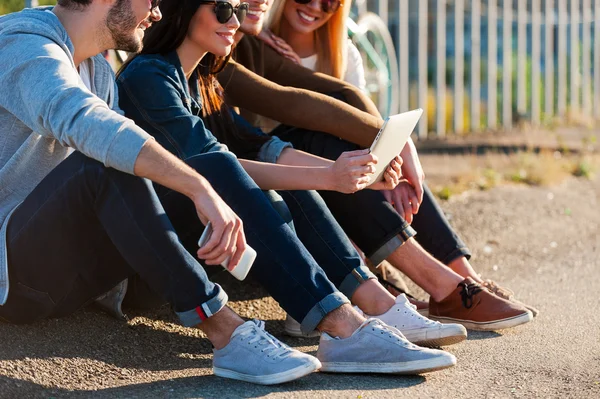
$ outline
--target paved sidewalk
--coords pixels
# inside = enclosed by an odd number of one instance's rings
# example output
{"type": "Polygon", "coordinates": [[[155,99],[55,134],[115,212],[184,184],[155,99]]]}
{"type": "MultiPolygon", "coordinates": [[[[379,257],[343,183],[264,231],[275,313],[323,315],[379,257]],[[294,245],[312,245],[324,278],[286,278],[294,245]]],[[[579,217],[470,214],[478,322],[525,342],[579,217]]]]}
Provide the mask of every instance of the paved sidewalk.
{"type": "MultiPolygon", "coordinates": [[[[600,207],[600,179],[593,181],[572,178],[555,188],[500,187],[486,192],[470,193],[452,198],[443,207],[474,252],[473,262],[484,274],[515,290],[519,298],[540,308],[541,314],[532,324],[496,333],[470,333],[469,341],[447,348],[458,357],[456,368],[419,377],[325,375],[317,373],[284,386],[264,387],[216,378],[210,372],[211,347],[196,331],[178,327],[167,308],[137,316],[128,324],[120,323],[92,310],[85,310],[65,319],[48,321],[29,326],[0,325],[0,398],[40,397],[157,398],[209,397],[214,398],[398,398],[600,398],[600,207]]],[[[257,315],[267,320],[267,328],[277,334],[282,331],[284,312],[255,285],[243,285],[221,273],[227,289],[235,300],[231,305],[243,315],[257,315]]],[[[315,351],[316,340],[286,339],[289,344],[315,351]]]]}

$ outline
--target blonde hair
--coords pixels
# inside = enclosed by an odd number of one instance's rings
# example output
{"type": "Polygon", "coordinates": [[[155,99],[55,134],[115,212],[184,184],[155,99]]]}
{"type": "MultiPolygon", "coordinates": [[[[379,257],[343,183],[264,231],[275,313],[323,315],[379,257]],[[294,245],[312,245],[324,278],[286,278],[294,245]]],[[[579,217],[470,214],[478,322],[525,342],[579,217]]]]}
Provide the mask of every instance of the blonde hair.
{"type": "MultiPolygon", "coordinates": [[[[347,33],[346,20],[349,16],[351,5],[351,0],[341,0],[341,5],[325,24],[314,32],[317,60],[316,71],[324,73],[342,80],[345,74],[347,59],[347,42],[348,38],[347,33]]],[[[286,2],[295,0],[273,0],[274,3],[270,11],[267,22],[267,26],[274,34],[279,36],[281,33],[281,23],[283,18],[283,13],[286,2]]]]}

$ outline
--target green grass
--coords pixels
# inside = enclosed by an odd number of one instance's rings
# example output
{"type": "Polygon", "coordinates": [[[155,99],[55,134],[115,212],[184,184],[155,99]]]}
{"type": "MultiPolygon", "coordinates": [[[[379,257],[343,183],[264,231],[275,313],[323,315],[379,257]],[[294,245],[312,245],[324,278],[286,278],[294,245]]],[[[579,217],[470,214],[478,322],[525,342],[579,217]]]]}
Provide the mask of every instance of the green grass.
{"type": "Polygon", "coordinates": [[[541,153],[524,152],[508,156],[491,153],[480,156],[475,156],[469,161],[471,168],[453,176],[447,176],[444,183],[437,185],[433,184],[433,190],[439,199],[445,200],[469,190],[487,190],[502,184],[520,184],[532,186],[551,186],[559,183],[569,176],[574,176],[591,180],[600,166],[600,155],[596,153],[580,154],[572,154],[546,151],[541,153]]]}
{"type": "MultiPolygon", "coordinates": [[[[24,8],[25,2],[24,0],[3,0],[0,4],[0,15],[6,14],[22,10],[24,8]]],[[[38,0],[39,5],[56,5],[56,0],[38,0]]]]}

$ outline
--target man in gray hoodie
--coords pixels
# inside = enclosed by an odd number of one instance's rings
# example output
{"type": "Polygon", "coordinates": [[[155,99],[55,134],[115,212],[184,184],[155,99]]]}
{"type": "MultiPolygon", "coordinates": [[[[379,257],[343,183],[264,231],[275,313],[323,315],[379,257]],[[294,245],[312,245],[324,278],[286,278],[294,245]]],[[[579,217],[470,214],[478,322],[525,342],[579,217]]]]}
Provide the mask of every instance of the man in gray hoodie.
{"type": "MultiPolygon", "coordinates": [[[[193,156],[193,168],[177,159],[119,111],[113,72],[99,53],[111,48],[139,52],[145,29],[161,18],[157,0],[58,0],[57,7],[27,10],[0,18],[0,320],[20,324],[71,313],[135,273],[172,305],[183,325],[202,329],[215,347],[213,366],[216,375],[264,384],[274,384],[300,378],[321,366],[317,359],[287,347],[265,331],[263,322],[243,320],[226,306],[227,296],[221,287],[209,281],[202,266],[187,252],[167,215],[181,210],[188,220],[194,211],[203,223],[210,221],[215,229],[210,239],[196,254],[208,265],[218,265],[230,256],[229,269],[235,268],[247,244],[239,215],[245,220],[246,233],[264,260],[256,262],[252,272],[278,302],[308,329],[317,327],[334,337],[319,348],[334,368],[412,373],[450,367],[457,361],[451,354],[411,346],[398,331],[374,319],[365,320],[335,288],[229,151],[221,151],[193,156]]],[[[185,239],[198,239],[195,229],[185,239]]]]}
{"type": "MultiPolygon", "coordinates": [[[[214,228],[212,238],[197,254],[208,264],[219,264],[228,256],[234,268],[246,246],[241,220],[217,193],[208,180],[164,149],[118,110],[114,77],[108,64],[99,53],[110,48],[139,52],[144,30],[161,17],[155,0],[120,0],[112,2],[89,0],[59,0],[57,7],[26,10],[0,18],[0,320],[22,323],[69,314],[133,274],[140,274],[151,287],[170,301],[183,325],[201,327],[216,348],[215,361],[219,358],[222,374],[234,373],[233,377],[260,383],[277,383],[301,377],[320,367],[317,359],[288,348],[267,334],[259,322],[245,322],[226,306],[227,296],[220,286],[209,281],[202,267],[181,245],[150,181],[189,197],[202,223],[210,221],[214,228]],[[244,360],[255,368],[245,374],[240,361],[228,353],[217,353],[219,349],[231,350],[240,336],[255,341],[256,353],[244,360]],[[264,362],[269,353],[276,361],[264,362]]],[[[209,156],[206,160],[217,168],[231,169],[232,156],[224,152],[209,156]]]]}

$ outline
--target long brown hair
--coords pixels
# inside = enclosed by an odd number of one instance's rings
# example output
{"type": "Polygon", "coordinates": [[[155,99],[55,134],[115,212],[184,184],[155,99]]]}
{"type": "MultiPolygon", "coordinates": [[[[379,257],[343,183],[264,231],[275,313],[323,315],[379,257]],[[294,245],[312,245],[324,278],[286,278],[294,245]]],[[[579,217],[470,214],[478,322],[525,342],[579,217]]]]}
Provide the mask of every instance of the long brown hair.
{"type": "MultiPolygon", "coordinates": [[[[241,131],[237,129],[231,116],[232,109],[224,103],[224,92],[215,76],[224,69],[231,57],[231,52],[226,57],[219,57],[209,53],[200,62],[193,75],[198,77],[199,94],[202,100],[202,119],[207,127],[219,141],[227,145],[235,153],[247,152],[248,142],[255,147],[255,154],[262,144],[268,140],[268,136],[259,136],[241,131]]],[[[176,50],[183,42],[187,35],[191,21],[201,3],[196,0],[161,0],[160,5],[162,19],[154,24],[145,32],[141,54],[167,54],[176,50]]],[[[133,55],[118,71],[119,75],[137,55],[133,55]]]]}
{"type": "MultiPolygon", "coordinates": [[[[351,0],[341,0],[341,5],[325,24],[314,32],[314,36],[317,59],[316,71],[324,73],[342,80],[346,71],[347,55],[347,43],[348,39],[346,21],[349,15],[351,6],[351,0]]],[[[283,13],[286,2],[291,0],[273,0],[274,3],[268,17],[267,26],[275,35],[281,36],[281,24],[284,17],[283,13]]]]}

